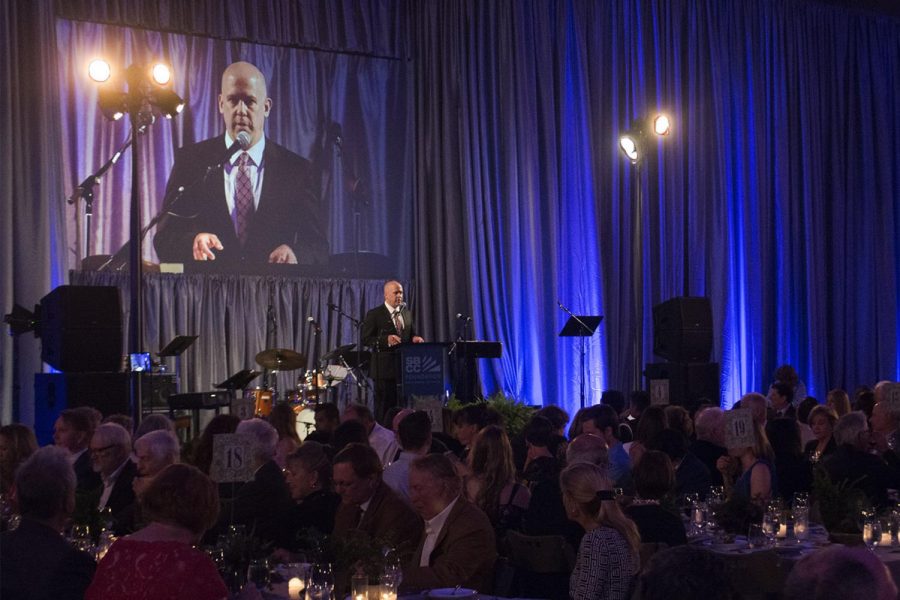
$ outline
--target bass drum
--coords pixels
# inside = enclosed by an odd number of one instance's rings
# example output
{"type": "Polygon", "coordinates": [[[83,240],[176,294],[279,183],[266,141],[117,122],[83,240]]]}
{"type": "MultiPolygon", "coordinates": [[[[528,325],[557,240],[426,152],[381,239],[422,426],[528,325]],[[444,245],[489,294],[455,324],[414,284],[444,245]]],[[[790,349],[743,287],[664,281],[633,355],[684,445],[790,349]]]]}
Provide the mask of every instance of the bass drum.
{"type": "Polygon", "coordinates": [[[314,405],[297,404],[293,407],[296,414],[296,428],[299,438],[303,441],[313,431],[315,431],[315,418],[314,405]]]}

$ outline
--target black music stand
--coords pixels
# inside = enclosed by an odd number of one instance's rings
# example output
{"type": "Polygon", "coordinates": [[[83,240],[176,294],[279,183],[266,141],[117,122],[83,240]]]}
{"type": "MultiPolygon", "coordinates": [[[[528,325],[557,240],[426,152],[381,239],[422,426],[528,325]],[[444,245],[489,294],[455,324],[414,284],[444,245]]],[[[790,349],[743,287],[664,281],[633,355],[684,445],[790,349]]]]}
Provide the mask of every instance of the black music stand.
{"type": "Polygon", "coordinates": [[[180,383],[181,359],[181,354],[187,350],[200,336],[194,335],[190,336],[184,335],[179,335],[174,338],[162,349],[157,354],[160,358],[175,357],[176,392],[181,392],[180,383]]]}
{"type": "Polygon", "coordinates": [[[593,336],[603,317],[599,315],[579,316],[569,313],[570,317],[558,335],[560,337],[580,337],[582,341],[581,358],[581,380],[580,384],[581,404],[581,408],[585,408],[586,393],[585,389],[586,379],[586,365],[585,361],[586,351],[586,338],[593,336]]]}

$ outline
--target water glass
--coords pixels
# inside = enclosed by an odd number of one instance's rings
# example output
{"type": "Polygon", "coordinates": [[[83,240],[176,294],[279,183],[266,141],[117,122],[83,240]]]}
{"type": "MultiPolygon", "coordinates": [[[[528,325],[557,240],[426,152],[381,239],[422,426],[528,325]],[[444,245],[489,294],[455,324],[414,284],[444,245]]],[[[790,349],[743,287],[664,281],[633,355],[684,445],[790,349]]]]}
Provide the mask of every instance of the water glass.
{"type": "Polygon", "coordinates": [[[873,551],[877,547],[881,540],[881,523],[877,516],[878,515],[869,514],[864,517],[863,532],[863,540],[867,548],[873,551]]]}
{"type": "Polygon", "coordinates": [[[797,492],[794,494],[793,505],[793,509],[809,509],[809,496],[807,492],[797,492]]]}
{"type": "Polygon", "coordinates": [[[802,542],[808,539],[809,535],[809,515],[808,508],[795,508],[793,512],[794,531],[794,535],[798,542],[802,542]]]}
{"type": "Polygon", "coordinates": [[[747,539],[748,541],[748,546],[752,549],[764,548],[768,546],[768,538],[764,532],[761,524],[754,523],[749,526],[747,539]]]}
{"type": "Polygon", "coordinates": [[[762,527],[762,531],[770,545],[774,545],[776,541],[779,529],[779,517],[778,512],[770,509],[764,514],[761,527],[762,527]]]}
{"type": "Polygon", "coordinates": [[[698,500],[693,504],[691,516],[692,530],[694,534],[699,534],[703,533],[707,524],[707,516],[708,508],[706,503],[698,500]]]}
{"type": "Polygon", "coordinates": [[[309,582],[307,589],[307,598],[310,600],[327,600],[332,596],[335,583],[331,564],[327,563],[316,563],[311,566],[309,582]]]}
{"type": "Polygon", "coordinates": [[[248,567],[247,578],[248,582],[253,583],[259,590],[266,588],[270,582],[269,562],[264,558],[260,559],[251,560],[248,567]]]}

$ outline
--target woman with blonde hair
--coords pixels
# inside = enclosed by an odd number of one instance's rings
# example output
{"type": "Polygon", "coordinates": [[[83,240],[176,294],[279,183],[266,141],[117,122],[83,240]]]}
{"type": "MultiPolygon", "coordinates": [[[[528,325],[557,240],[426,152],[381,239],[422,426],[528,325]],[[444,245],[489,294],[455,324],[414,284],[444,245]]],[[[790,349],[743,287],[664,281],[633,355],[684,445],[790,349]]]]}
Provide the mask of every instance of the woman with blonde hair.
{"type": "Polygon", "coordinates": [[[474,503],[486,513],[492,522],[499,544],[507,531],[511,529],[520,530],[523,516],[530,502],[530,492],[526,486],[517,482],[511,444],[507,435],[500,426],[490,425],[478,432],[474,440],[469,457],[470,474],[466,480],[465,490],[467,499],[474,503]]]}
{"type": "Polygon", "coordinates": [[[730,448],[727,455],[719,458],[716,465],[722,476],[729,498],[734,497],[751,501],[761,506],[765,506],[775,494],[777,483],[774,464],[774,453],[762,426],[753,422],[754,442],[752,446],[737,448],[730,448]]]}
{"type": "Polygon", "coordinates": [[[620,599],[630,598],[634,579],[640,568],[640,538],[636,524],[624,514],[616,501],[611,482],[600,467],[586,463],[577,463],[565,469],[560,476],[560,483],[564,505],[569,519],[581,525],[586,532],[580,544],[575,566],[571,575],[569,595],[573,600],[620,599]]]}
{"type": "Polygon", "coordinates": [[[285,402],[281,402],[274,405],[267,419],[274,428],[278,434],[278,441],[274,458],[275,462],[280,468],[284,469],[286,465],[286,460],[289,455],[300,447],[301,443],[297,430],[297,416],[292,405],[285,402]]]}
{"type": "Polygon", "coordinates": [[[37,451],[38,447],[34,432],[28,427],[21,424],[15,423],[0,427],[0,494],[7,494],[12,489],[16,468],[35,452],[37,451]]]}
{"type": "MultiPolygon", "coordinates": [[[[836,387],[828,392],[826,398],[826,406],[832,408],[838,418],[852,411],[849,397],[846,391],[836,387]]],[[[811,419],[812,415],[810,415],[810,420],[809,425],[812,426],[811,419]]]]}

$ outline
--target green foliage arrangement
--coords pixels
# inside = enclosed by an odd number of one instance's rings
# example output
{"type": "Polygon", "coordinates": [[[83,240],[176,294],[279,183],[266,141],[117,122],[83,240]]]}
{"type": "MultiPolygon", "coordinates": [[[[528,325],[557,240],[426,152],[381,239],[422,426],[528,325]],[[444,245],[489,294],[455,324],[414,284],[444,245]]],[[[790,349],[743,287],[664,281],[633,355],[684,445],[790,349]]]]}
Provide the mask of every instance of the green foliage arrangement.
{"type": "MultiPolygon", "coordinates": [[[[504,427],[507,433],[511,437],[521,434],[534,413],[539,407],[525,403],[520,400],[501,392],[497,392],[483,401],[486,405],[495,410],[503,417],[504,427]]],[[[454,412],[466,405],[453,395],[446,406],[454,412]]]]}

